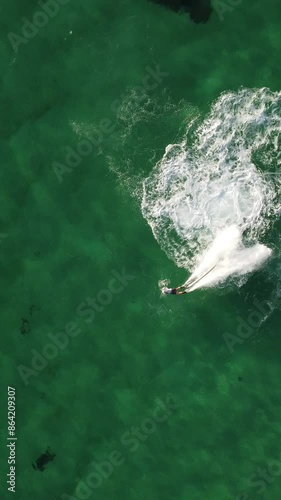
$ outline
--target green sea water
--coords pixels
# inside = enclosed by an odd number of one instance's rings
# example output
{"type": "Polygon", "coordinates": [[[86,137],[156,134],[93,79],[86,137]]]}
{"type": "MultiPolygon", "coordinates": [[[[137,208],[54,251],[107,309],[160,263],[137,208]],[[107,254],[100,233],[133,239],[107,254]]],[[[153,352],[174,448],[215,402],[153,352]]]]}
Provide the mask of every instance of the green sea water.
{"type": "Polygon", "coordinates": [[[186,280],[187,271],[176,266],[159,245],[141,211],[141,184],[164,154],[167,145],[179,141],[196,112],[204,117],[222,92],[267,87],[276,92],[280,90],[280,8],[277,2],[243,1],[222,11],[217,7],[204,25],[145,0],[127,1],[64,2],[35,34],[29,31],[29,38],[15,38],[8,33],[22,37],[23,24],[43,9],[38,3],[26,0],[15,4],[5,2],[1,12],[1,232],[1,313],[2,317],[0,419],[0,498],[51,500],[95,499],[152,500],[250,500],[258,498],[279,500],[281,495],[280,350],[280,222],[274,217],[260,240],[273,249],[273,259],[240,287],[232,286],[199,290],[188,296],[160,298],[158,280],[168,277],[174,285],[186,280]],[[8,385],[16,390],[16,493],[8,490],[8,385]],[[143,81],[150,82],[142,99],[143,81]],[[92,152],[86,152],[87,144],[92,139],[92,152]],[[80,159],[72,154],[80,147],[80,159]]]}

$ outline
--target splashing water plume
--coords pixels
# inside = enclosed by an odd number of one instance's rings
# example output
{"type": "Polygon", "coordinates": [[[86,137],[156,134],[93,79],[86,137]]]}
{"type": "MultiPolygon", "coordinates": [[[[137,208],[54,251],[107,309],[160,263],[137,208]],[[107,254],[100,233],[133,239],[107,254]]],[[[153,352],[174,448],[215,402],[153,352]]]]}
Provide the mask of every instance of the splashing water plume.
{"type": "Polygon", "coordinates": [[[264,245],[258,243],[250,247],[246,248],[242,242],[242,234],[237,226],[234,225],[220,232],[207,252],[202,257],[200,263],[185,284],[188,288],[189,292],[204,287],[213,286],[220,282],[224,281],[227,277],[235,275],[243,275],[253,271],[261,266],[270,255],[272,251],[264,245]],[[199,280],[195,285],[189,284],[199,280]],[[201,279],[199,278],[205,276],[201,279]]]}

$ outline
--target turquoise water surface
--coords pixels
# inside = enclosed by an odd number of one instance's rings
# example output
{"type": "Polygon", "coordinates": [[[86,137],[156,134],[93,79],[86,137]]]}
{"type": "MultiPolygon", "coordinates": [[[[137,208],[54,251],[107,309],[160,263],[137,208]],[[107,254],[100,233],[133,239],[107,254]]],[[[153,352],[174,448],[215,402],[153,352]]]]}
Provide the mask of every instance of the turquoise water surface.
{"type": "MultiPolygon", "coordinates": [[[[1,100],[2,200],[0,240],[2,286],[1,401],[0,424],[1,434],[0,483],[1,499],[11,498],[6,474],[10,471],[8,460],[7,386],[16,388],[16,498],[46,500],[120,499],[125,500],[279,500],[281,493],[280,401],[280,222],[278,218],[279,188],[279,148],[281,15],[279,5],[273,1],[213,2],[213,12],[206,23],[194,22],[188,14],[179,14],[149,1],[110,0],[49,2],[49,12],[42,17],[44,3],[27,1],[3,5],[1,20],[1,100]],[[204,120],[224,91],[238,95],[242,87],[254,93],[265,86],[274,94],[269,106],[274,133],[258,121],[251,142],[260,134],[265,142],[256,152],[255,163],[260,175],[264,174],[276,196],[267,214],[264,206],[252,225],[255,239],[273,249],[271,260],[241,283],[226,282],[218,287],[203,289],[182,297],[160,297],[158,281],[167,278],[176,286],[187,278],[192,266],[178,266],[164,240],[159,244],[142,212],[143,183],[164,155],[166,146],[186,140],[188,149],[194,151],[198,128],[203,122],[207,134],[210,127],[204,120]],[[199,121],[185,137],[194,119],[199,121]]],[[[236,96],[230,119],[241,113],[254,114],[255,96],[246,111],[236,96]]],[[[189,248],[187,257],[192,263],[198,248],[189,248]]],[[[173,225],[169,235],[178,245],[178,236],[173,225]]],[[[198,230],[198,238],[204,229],[203,221],[198,230]]],[[[207,160],[202,179],[210,166],[207,160]]]]}

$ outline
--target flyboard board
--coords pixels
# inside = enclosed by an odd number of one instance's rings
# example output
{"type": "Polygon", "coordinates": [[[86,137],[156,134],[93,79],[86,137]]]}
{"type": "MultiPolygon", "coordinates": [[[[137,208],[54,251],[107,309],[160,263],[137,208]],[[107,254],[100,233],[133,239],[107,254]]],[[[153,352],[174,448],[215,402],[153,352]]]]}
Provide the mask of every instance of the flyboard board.
{"type": "Polygon", "coordinates": [[[189,288],[193,287],[196,284],[210,273],[216,266],[218,262],[214,265],[214,266],[210,268],[207,272],[200,276],[199,278],[191,280],[187,280],[186,284],[181,285],[186,288],[186,292],[189,292],[189,288]]]}

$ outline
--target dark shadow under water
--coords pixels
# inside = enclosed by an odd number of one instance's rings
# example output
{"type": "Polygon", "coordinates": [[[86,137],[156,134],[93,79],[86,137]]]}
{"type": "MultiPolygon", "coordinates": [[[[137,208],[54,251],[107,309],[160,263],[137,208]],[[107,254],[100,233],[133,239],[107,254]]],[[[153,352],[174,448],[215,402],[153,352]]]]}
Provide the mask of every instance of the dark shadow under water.
{"type": "Polygon", "coordinates": [[[206,23],[209,19],[213,10],[211,4],[211,0],[149,0],[155,3],[162,5],[176,12],[184,12],[189,13],[191,19],[196,23],[206,23]]]}

